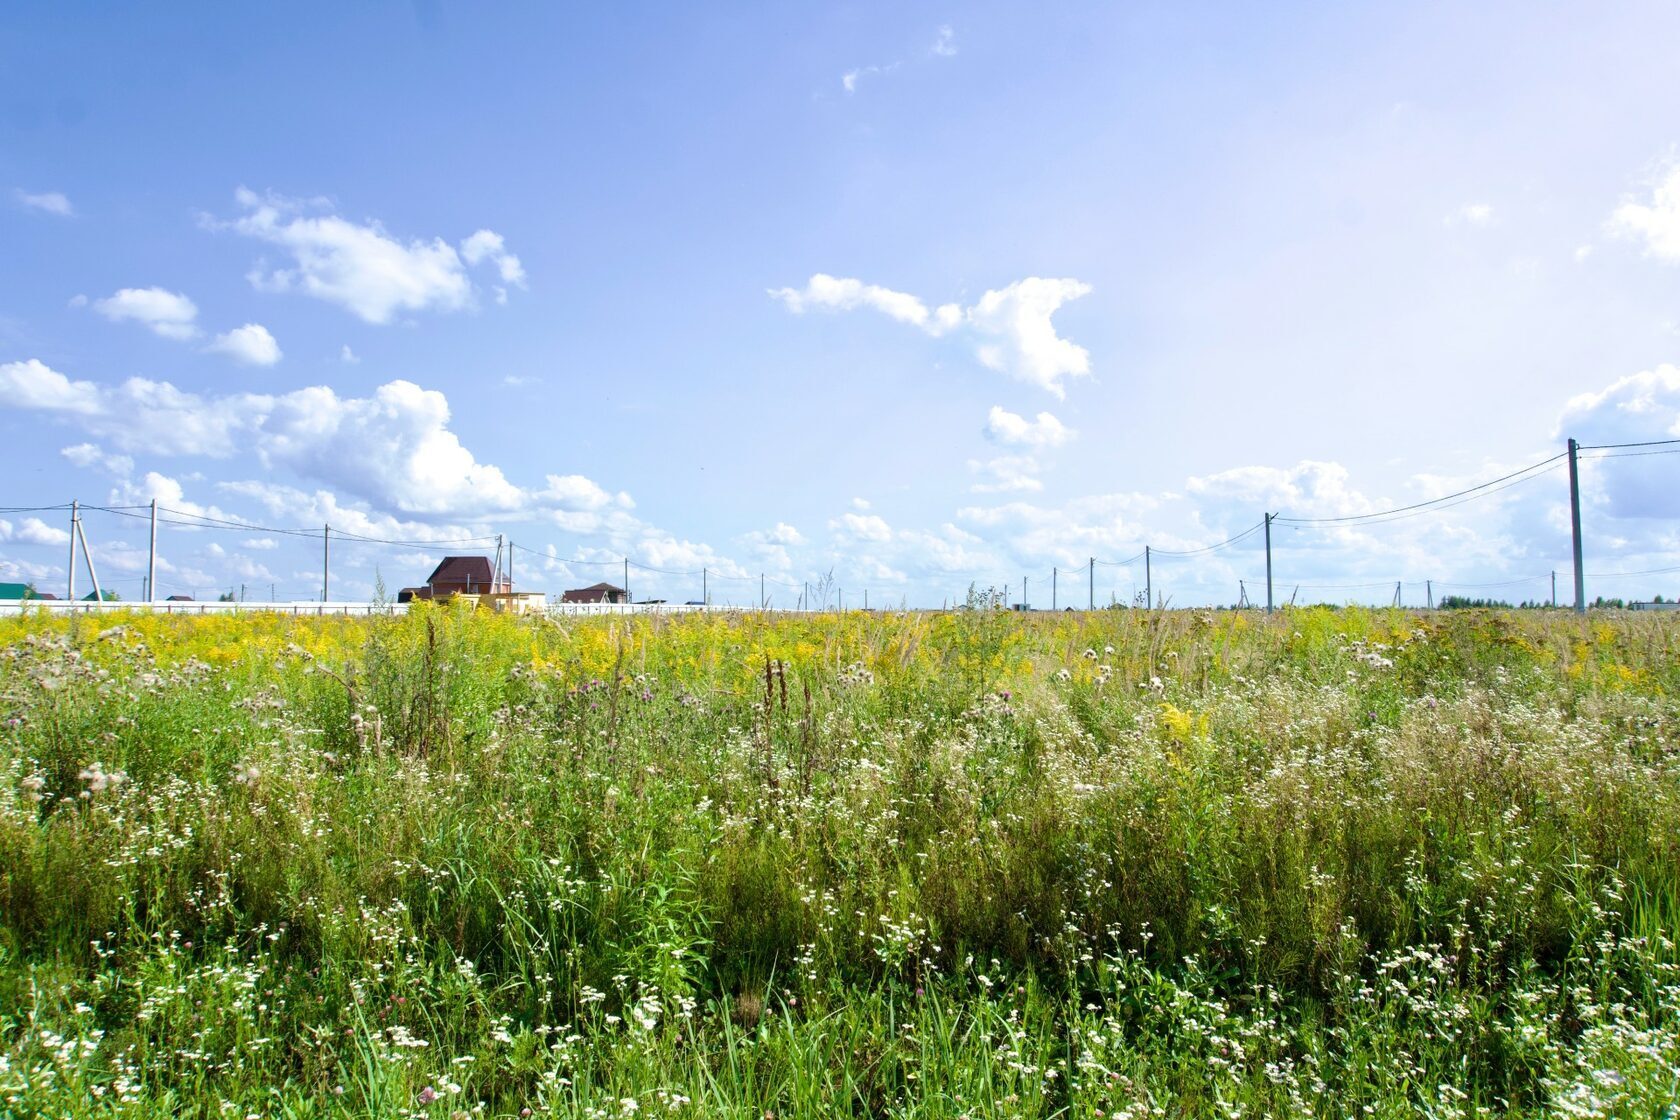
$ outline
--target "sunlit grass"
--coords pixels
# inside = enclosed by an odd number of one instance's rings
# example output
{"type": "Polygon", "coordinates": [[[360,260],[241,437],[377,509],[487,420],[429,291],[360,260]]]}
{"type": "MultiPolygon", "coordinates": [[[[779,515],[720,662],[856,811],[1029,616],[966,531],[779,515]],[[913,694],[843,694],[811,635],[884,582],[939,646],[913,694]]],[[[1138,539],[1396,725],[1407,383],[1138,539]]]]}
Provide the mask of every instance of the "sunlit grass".
{"type": "Polygon", "coordinates": [[[763,1116],[1660,1115],[1680,1094],[1680,710],[1680,627],[1655,617],[1304,610],[1265,617],[1227,612],[654,617],[544,622],[431,608],[397,620],[177,617],[6,620],[0,634],[0,1110],[19,1116],[763,1116]]]}

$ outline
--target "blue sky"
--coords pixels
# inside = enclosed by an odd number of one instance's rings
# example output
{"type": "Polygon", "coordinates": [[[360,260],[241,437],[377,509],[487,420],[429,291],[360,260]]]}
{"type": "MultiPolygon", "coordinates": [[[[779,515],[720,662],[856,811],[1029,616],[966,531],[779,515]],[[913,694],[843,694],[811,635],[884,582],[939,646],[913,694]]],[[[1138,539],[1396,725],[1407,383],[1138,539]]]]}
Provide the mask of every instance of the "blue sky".
{"type": "MultiPolygon", "coordinates": [[[[63,586],[66,516],[21,506],[146,504],[276,528],[333,526],[380,539],[431,542],[502,532],[518,542],[521,585],[552,592],[612,575],[619,556],[671,573],[710,569],[714,596],[756,601],[759,571],[783,605],[794,585],[831,571],[850,599],[935,605],[975,583],[1046,586],[1052,569],[1216,543],[1273,511],[1304,519],[1357,515],[1431,498],[1553,455],[1570,434],[1593,444],[1680,436],[1679,10],[1670,5],[1570,6],[933,5],[475,6],[429,3],[257,11],[202,4],[144,11],[21,3],[0,16],[0,502],[0,577],[63,586]]],[[[1399,522],[1280,528],[1274,538],[1280,596],[1387,600],[1395,581],[1539,597],[1569,560],[1565,477],[1555,470],[1476,502],[1399,522]]],[[[1679,566],[1673,457],[1587,462],[1588,571],[1605,573],[1679,566]]],[[[160,592],[319,595],[319,544],[272,533],[165,527],[160,592]]],[[[1156,586],[1179,602],[1228,602],[1265,572],[1256,537],[1225,550],[1156,565],[1156,586]]],[[[447,545],[367,546],[335,544],[334,598],[420,580],[447,545]]],[[[145,525],[96,511],[85,522],[105,582],[138,595],[145,525]]],[[[1679,575],[1594,579],[1593,594],[1674,593],[1679,575]]],[[[698,578],[632,570],[638,593],[696,598],[698,578]]],[[[1098,566],[1098,597],[1134,595],[1142,564],[1098,566]]]]}

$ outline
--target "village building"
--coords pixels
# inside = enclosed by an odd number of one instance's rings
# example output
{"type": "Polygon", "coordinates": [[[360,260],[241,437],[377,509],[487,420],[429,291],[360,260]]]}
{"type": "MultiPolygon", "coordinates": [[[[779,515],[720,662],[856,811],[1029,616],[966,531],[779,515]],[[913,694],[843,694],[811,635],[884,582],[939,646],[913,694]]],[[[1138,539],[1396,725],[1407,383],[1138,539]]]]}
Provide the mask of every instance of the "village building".
{"type": "Polygon", "coordinates": [[[459,595],[504,595],[513,593],[511,581],[494,573],[490,559],[483,556],[447,556],[437,566],[422,586],[403,588],[398,595],[398,603],[405,603],[418,600],[443,600],[459,595]]]}
{"type": "Polygon", "coordinates": [[[630,601],[627,590],[605,582],[583,588],[567,590],[562,594],[561,603],[589,604],[593,603],[608,604],[626,604],[630,601]]]}

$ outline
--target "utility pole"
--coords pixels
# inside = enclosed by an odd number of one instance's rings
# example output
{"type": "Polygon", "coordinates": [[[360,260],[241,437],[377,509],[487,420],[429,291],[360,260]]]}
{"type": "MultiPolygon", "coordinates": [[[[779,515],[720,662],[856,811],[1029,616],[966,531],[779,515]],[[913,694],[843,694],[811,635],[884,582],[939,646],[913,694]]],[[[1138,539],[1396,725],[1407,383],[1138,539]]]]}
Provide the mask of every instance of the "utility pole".
{"type": "Polygon", "coordinates": [[[1428,609],[1433,610],[1432,580],[1426,580],[1426,602],[1428,609]]]}
{"type": "Polygon", "coordinates": [[[1088,559],[1088,610],[1094,610],[1094,556],[1088,559]]]}
{"type": "Polygon", "coordinates": [[[324,524],[323,533],[323,584],[322,603],[329,602],[330,586],[330,524],[324,524]]]}
{"type": "Polygon", "coordinates": [[[93,598],[96,603],[104,602],[102,590],[99,583],[92,554],[87,542],[79,515],[75,522],[76,534],[80,539],[81,546],[87,566],[90,580],[93,586],[93,598]]]}
{"type": "Polygon", "coordinates": [[[72,604],[75,600],[75,583],[77,552],[77,531],[79,523],[79,501],[73,500],[71,506],[70,533],[70,546],[69,561],[67,569],[67,598],[72,604]]]}
{"type": "Polygon", "coordinates": [[[511,594],[514,590],[514,545],[510,538],[508,542],[507,563],[507,591],[511,594]]]}
{"type": "Polygon", "coordinates": [[[1028,597],[1028,577],[1023,576],[1022,582],[1023,586],[1022,603],[1022,609],[1025,611],[1030,609],[1028,597]]]}
{"type": "Polygon", "coordinates": [[[767,608],[767,599],[765,589],[765,576],[761,570],[761,611],[767,608]]]}
{"type": "Polygon", "coordinates": [[[1270,528],[1273,516],[1272,512],[1266,512],[1264,519],[1264,528],[1266,560],[1266,576],[1267,586],[1266,609],[1267,614],[1271,614],[1273,610],[1273,584],[1271,538],[1270,528]]]}
{"type": "Polygon", "coordinates": [[[1393,606],[1397,608],[1403,606],[1402,597],[1402,583],[1397,580],[1393,603],[1393,606]]]}
{"type": "Polygon", "coordinates": [[[1551,606],[1555,609],[1557,605],[1557,582],[1555,568],[1551,572],[1551,606]]]}
{"type": "Polygon", "coordinates": [[[630,587],[628,575],[628,557],[626,556],[623,562],[623,574],[625,598],[626,605],[634,601],[630,593],[630,587]]]}
{"type": "Polygon", "coordinates": [[[154,497],[150,504],[150,539],[147,584],[147,603],[155,602],[155,579],[157,550],[158,506],[157,501],[154,497]]]}
{"type": "Polygon", "coordinates": [[[1057,568],[1053,567],[1052,580],[1052,610],[1056,611],[1058,607],[1058,583],[1059,573],[1057,568]]]}
{"type": "Polygon", "coordinates": [[[1153,610],[1154,602],[1152,587],[1151,564],[1151,547],[1146,545],[1144,557],[1146,568],[1146,593],[1147,607],[1153,610]]]}
{"type": "Polygon", "coordinates": [[[1579,613],[1584,613],[1586,609],[1582,553],[1582,538],[1578,472],[1578,441],[1570,437],[1567,446],[1571,509],[1575,602],[1575,610],[1579,613]]]}
{"type": "Polygon", "coordinates": [[[702,606],[709,606],[709,576],[708,569],[703,567],[702,574],[703,582],[702,606]]]}

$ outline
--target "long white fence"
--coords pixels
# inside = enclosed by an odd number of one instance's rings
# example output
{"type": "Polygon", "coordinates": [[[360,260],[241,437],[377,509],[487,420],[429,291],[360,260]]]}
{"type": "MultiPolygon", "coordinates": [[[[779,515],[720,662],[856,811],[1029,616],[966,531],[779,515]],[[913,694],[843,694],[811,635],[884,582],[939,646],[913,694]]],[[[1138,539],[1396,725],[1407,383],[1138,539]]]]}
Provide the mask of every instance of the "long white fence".
{"type": "MultiPolygon", "coordinates": [[[[134,611],[185,616],[254,613],[291,615],[301,617],[398,615],[408,612],[407,604],[355,601],[333,602],[305,601],[283,602],[174,601],[170,602],[16,599],[0,599],[0,617],[36,612],[48,614],[108,614],[134,611]]],[[[609,615],[668,614],[703,612],[737,612],[757,610],[750,606],[655,603],[612,604],[596,603],[566,603],[554,601],[526,613],[544,613],[550,617],[609,615]]],[[[790,613],[780,608],[775,613],[790,613]]]]}

